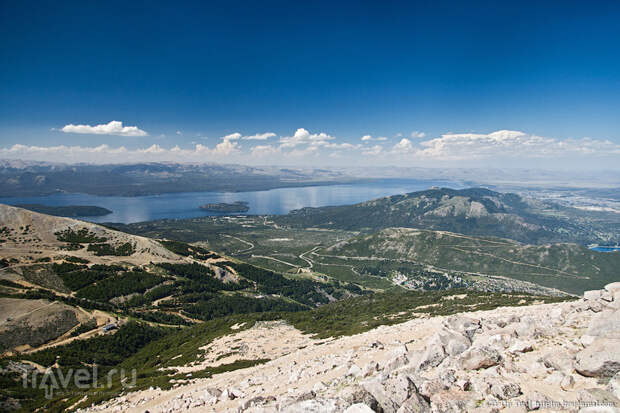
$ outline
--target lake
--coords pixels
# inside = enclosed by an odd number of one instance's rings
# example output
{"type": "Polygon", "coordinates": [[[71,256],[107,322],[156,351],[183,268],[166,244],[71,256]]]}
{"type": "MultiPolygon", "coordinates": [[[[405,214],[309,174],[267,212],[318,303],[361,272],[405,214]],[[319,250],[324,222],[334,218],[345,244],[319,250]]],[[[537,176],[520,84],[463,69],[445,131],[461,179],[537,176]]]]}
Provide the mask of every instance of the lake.
{"type": "Polygon", "coordinates": [[[590,249],[595,251],[602,252],[611,252],[620,251],[620,246],[598,246],[594,247],[591,247],[590,249]]]}
{"type": "Polygon", "coordinates": [[[179,219],[221,214],[198,210],[199,206],[208,203],[230,203],[238,201],[246,201],[251,209],[245,214],[285,214],[294,209],[305,207],[314,207],[352,204],[390,195],[407,193],[427,189],[433,186],[449,187],[459,189],[463,186],[452,182],[404,179],[389,179],[366,183],[285,188],[250,192],[201,192],[179,193],[132,197],[100,196],[84,194],[56,194],[47,196],[25,197],[0,197],[0,203],[11,205],[22,204],[39,204],[53,206],[80,205],[93,205],[103,207],[113,211],[112,213],[104,216],[82,218],[94,222],[107,222],[130,223],[170,218],[179,219]]]}

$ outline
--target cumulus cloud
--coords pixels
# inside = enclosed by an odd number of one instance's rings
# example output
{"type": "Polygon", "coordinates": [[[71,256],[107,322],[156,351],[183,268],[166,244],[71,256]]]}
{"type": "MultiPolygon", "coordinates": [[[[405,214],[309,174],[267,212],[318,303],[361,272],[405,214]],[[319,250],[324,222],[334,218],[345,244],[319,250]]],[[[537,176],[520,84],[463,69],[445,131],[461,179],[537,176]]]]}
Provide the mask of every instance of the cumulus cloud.
{"type": "Polygon", "coordinates": [[[270,156],[277,155],[281,153],[280,149],[272,145],[258,145],[254,147],[253,147],[251,151],[251,156],[254,157],[260,158],[270,156]]]}
{"type": "Polygon", "coordinates": [[[247,136],[245,136],[241,139],[248,140],[266,140],[272,137],[278,136],[275,133],[271,132],[267,132],[265,133],[261,133],[253,135],[247,136]]]}
{"type": "Polygon", "coordinates": [[[421,139],[426,137],[426,135],[424,132],[418,131],[412,131],[410,135],[411,138],[417,139],[421,139]]]}
{"type": "Polygon", "coordinates": [[[227,135],[221,138],[226,141],[226,140],[230,141],[231,140],[237,140],[241,138],[243,136],[239,133],[234,133],[227,135]]]}
{"type": "Polygon", "coordinates": [[[122,121],[112,121],[106,124],[101,124],[93,126],[89,125],[79,125],[69,124],[60,129],[62,132],[69,133],[87,134],[106,135],[129,136],[133,137],[140,136],[147,136],[148,134],[146,131],[142,130],[135,126],[123,126],[122,121]]]}
{"type": "Polygon", "coordinates": [[[410,153],[414,152],[414,148],[412,143],[409,139],[405,138],[402,138],[398,143],[393,146],[392,150],[393,152],[403,154],[410,153]]]}
{"type": "Polygon", "coordinates": [[[196,162],[206,161],[251,163],[259,159],[263,162],[287,164],[289,157],[295,162],[303,162],[303,157],[311,157],[312,162],[327,161],[334,156],[340,156],[346,162],[357,163],[365,156],[374,156],[377,163],[388,164],[400,164],[449,162],[454,165],[463,164],[472,161],[479,165],[496,163],[518,165],[539,163],[541,159],[561,165],[570,165],[573,159],[599,166],[616,164],[620,154],[620,144],[608,140],[585,138],[574,138],[562,139],[539,136],[519,131],[503,130],[487,133],[447,133],[434,138],[417,140],[403,137],[394,145],[370,145],[380,138],[373,138],[356,143],[344,142],[325,133],[312,133],[300,127],[292,136],[283,137],[269,144],[262,142],[255,146],[242,147],[242,143],[253,140],[264,141],[275,134],[268,133],[246,136],[236,133],[224,136],[211,147],[197,142],[187,149],[177,146],[171,148],[155,144],[141,148],[111,147],[107,145],[92,146],[30,146],[18,144],[0,149],[0,158],[68,162],[112,163],[125,162],[161,161],[196,162]]]}
{"type": "Polygon", "coordinates": [[[294,148],[301,145],[307,144],[314,147],[324,146],[326,144],[331,140],[334,140],[335,138],[329,135],[324,133],[312,134],[304,128],[300,128],[296,130],[294,135],[290,137],[282,137],[280,140],[281,145],[279,146],[282,148],[294,148]]]}
{"type": "Polygon", "coordinates": [[[361,138],[362,141],[367,142],[374,140],[379,141],[385,141],[389,138],[383,136],[375,138],[374,138],[370,135],[366,135],[361,138]]]}
{"type": "Polygon", "coordinates": [[[367,149],[362,152],[363,155],[371,156],[375,156],[381,154],[383,151],[383,147],[380,145],[375,145],[367,149]]]}
{"type": "Polygon", "coordinates": [[[620,154],[620,146],[608,140],[596,140],[588,138],[562,140],[555,138],[543,137],[518,131],[500,130],[487,134],[445,134],[430,140],[420,142],[421,147],[416,154],[421,157],[446,160],[481,159],[494,157],[529,158],[564,157],[574,155],[589,155],[596,154],[601,155],[620,154]]]}
{"type": "Polygon", "coordinates": [[[436,138],[420,141],[417,145],[405,137],[392,148],[391,153],[422,161],[427,160],[450,161],[456,161],[512,159],[528,159],[545,158],[554,160],[579,156],[607,156],[620,154],[620,145],[607,140],[597,140],[588,138],[574,139],[562,139],[543,137],[519,131],[505,130],[500,130],[488,134],[472,133],[448,133],[436,138]]]}

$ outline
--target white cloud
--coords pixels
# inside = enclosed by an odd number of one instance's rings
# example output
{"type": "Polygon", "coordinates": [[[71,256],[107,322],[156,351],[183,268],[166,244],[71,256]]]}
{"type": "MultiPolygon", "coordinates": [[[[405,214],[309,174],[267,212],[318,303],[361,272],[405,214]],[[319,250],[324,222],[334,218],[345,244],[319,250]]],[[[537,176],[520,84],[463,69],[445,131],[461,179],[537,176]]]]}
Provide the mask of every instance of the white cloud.
{"type": "Polygon", "coordinates": [[[410,135],[411,138],[417,139],[421,139],[426,137],[426,135],[424,132],[418,131],[412,131],[410,135]]]}
{"type": "Polygon", "coordinates": [[[251,156],[254,157],[258,157],[258,158],[270,156],[277,155],[281,153],[280,149],[272,145],[258,145],[254,147],[253,147],[251,151],[251,156]]]}
{"type": "Polygon", "coordinates": [[[247,136],[245,136],[241,139],[246,140],[266,140],[272,137],[278,136],[274,133],[270,132],[265,132],[267,133],[261,133],[253,135],[247,136]]]}
{"type": "Polygon", "coordinates": [[[182,135],[182,132],[179,130],[177,130],[176,133],[176,135],[182,135]]]}
{"type": "Polygon", "coordinates": [[[354,149],[358,149],[362,147],[363,146],[359,144],[355,145],[350,143],[333,143],[330,142],[320,145],[325,148],[334,149],[349,149],[353,150],[354,149]]]}
{"type": "Polygon", "coordinates": [[[226,140],[230,141],[231,140],[237,140],[241,138],[242,136],[241,134],[237,132],[238,133],[232,133],[221,138],[226,141],[226,140]]]}
{"type": "Polygon", "coordinates": [[[130,136],[134,137],[137,136],[146,136],[149,134],[135,126],[123,126],[122,122],[118,121],[112,121],[108,123],[93,126],[87,125],[79,125],[69,124],[60,129],[62,132],[69,133],[88,134],[107,135],[130,136]]]}
{"type": "Polygon", "coordinates": [[[603,156],[615,154],[620,154],[620,146],[608,140],[596,140],[588,138],[562,140],[555,138],[543,137],[518,131],[500,130],[487,134],[465,133],[461,134],[449,133],[436,138],[420,142],[419,146],[415,146],[407,139],[402,139],[393,149],[394,153],[408,154],[419,159],[434,159],[444,161],[487,159],[525,159],[546,158],[553,159],[587,155],[594,155],[603,156]]]}
{"type": "Polygon", "coordinates": [[[362,152],[363,155],[371,156],[375,156],[380,154],[383,150],[383,147],[380,145],[375,145],[362,152]]]}
{"type": "Polygon", "coordinates": [[[280,140],[281,145],[279,146],[282,148],[294,148],[301,145],[307,144],[316,147],[325,145],[328,141],[336,139],[331,136],[324,133],[312,134],[304,128],[299,128],[292,137],[282,137],[280,140]]]}
{"type": "MultiPolygon", "coordinates": [[[[218,155],[229,155],[233,153],[238,152],[240,149],[238,142],[236,140],[240,138],[232,136],[228,135],[228,136],[223,137],[221,142],[217,144],[213,150],[210,150],[211,154],[218,155]]],[[[207,146],[197,145],[202,147],[205,151],[209,152],[207,146]]]]}
{"type": "Polygon", "coordinates": [[[402,138],[398,143],[393,146],[392,150],[393,152],[402,154],[405,153],[412,153],[414,150],[414,148],[411,141],[410,140],[406,138],[402,138]]]}
{"type": "Polygon", "coordinates": [[[363,156],[375,156],[378,164],[435,164],[448,161],[451,165],[474,163],[481,166],[492,164],[517,166],[543,164],[548,165],[583,166],[587,164],[601,168],[620,164],[620,144],[608,140],[587,138],[573,138],[563,139],[543,137],[519,131],[503,130],[487,133],[448,133],[432,139],[415,140],[403,137],[396,144],[370,145],[380,138],[354,143],[344,142],[324,133],[312,133],[300,127],[293,136],[280,138],[279,142],[249,146],[241,145],[246,137],[237,132],[224,136],[213,147],[198,143],[186,148],[176,146],[169,148],[154,144],[140,148],[112,147],[106,145],[92,146],[30,146],[18,144],[0,149],[0,158],[65,162],[115,163],[152,161],[252,163],[258,159],[275,164],[287,164],[289,158],[295,163],[304,163],[304,157],[311,157],[314,163],[321,162],[328,164],[331,157],[340,156],[345,163],[358,164],[363,156]]]}
{"type": "Polygon", "coordinates": [[[140,153],[146,153],[159,154],[164,153],[167,151],[160,146],[155,144],[154,144],[149,147],[145,149],[138,149],[137,152],[140,153]]]}
{"type": "Polygon", "coordinates": [[[370,135],[366,135],[361,138],[362,141],[367,142],[375,140],[378,141],[385,141],[389,138],[382,136],[375,138],[374,138],[370,135]]]}

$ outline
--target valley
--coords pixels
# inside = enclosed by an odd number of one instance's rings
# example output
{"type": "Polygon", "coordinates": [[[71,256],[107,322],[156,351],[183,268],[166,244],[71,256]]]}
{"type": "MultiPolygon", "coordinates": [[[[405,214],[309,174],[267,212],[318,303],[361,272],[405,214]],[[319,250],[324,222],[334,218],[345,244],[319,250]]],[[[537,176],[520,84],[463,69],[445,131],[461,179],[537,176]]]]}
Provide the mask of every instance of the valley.
{"type": "MultiPolygon", "coordinates": [[[[38,406],[51,411],[103,403],[124,393],[125,385],[118,379],[111,381],[105,392],[94,390],[72,393],[71,387],[49,399],[44,388],[24,388],[18,379],[26,371],[53,372],[95,364],[102,375],[120,368],[140,370],[131,391],[163,392],[215,377],[221,377],[282,359],[307,347],[328,345],[334,338],[353,336],[414,320],[505,307],[572,301],[586,290],[599,289],[617,279],[620,254],[595,252],[572,242],[527,244],[498,236],[518,234],[524,240],[559,236],[570,222],[529,207],[515,196],[484,190],[441,190],[378,199],[353,206],[321,208],[307,212],[295,211],[287,215],[239,215],[101,225],[0,205],[0,307],[4,316],[0,326],[0,345],[4,354],[0,362],[4,372],[0,376],[7,387],[1,397],[24,411],[38,406]],[[372,224],[374,214],[384,214],[386,223],[427,226],[431,228],[393,227],[372,224]],[[357,226],[345,216],[355,213],[365,218],[357,226]],[[435,228],[439,226],[460,229],[461,233],[435,228]]],[[[582,237],[603,234],[581,224],[582,237]]]]}

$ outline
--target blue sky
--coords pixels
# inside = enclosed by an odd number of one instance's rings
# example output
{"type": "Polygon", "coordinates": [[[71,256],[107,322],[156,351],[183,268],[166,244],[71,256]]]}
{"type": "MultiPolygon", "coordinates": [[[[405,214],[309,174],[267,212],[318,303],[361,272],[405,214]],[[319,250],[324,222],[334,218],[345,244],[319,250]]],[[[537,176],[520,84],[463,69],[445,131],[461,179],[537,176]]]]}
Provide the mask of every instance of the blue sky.
{"type": "Polygon", "coordinates": [[[472,161],[489,164],[510,158],[510,165],[533,165],[570,166],[578,158],[584,166],[613,167],[620,159],[620,5],[615,1],[585,2],[400,2],[76,2],[3,2],[0,17],[0,156],[78,161],[151,160],[231,161],[246,163],[326,164],[372,162],[412,165],[461,165],[472,161]],[[112,120],[145,132],[124,131],[116,124],[96,129],[63,127],[70,125],[108,125],[112,120]],[[265,139],[243,139],[265,133],[274,134],[265,139]]]}

